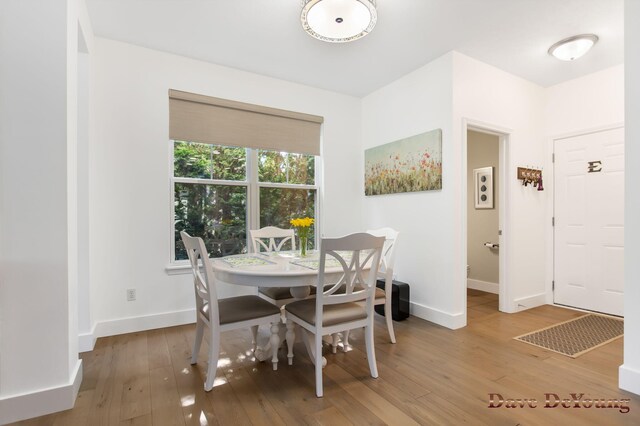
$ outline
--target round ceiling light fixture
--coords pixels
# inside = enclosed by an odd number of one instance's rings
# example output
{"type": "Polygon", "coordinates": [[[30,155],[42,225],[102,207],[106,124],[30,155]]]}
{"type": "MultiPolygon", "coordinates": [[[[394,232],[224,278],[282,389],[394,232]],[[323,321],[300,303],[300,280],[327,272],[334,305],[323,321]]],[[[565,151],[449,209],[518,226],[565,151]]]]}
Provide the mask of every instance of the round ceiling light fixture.
{"type": "Polygon", "coordinates": [[[377,20],[376,0],[302,0],[301,22],[304,30],[313,37],[326,42],[337,43],[343,43],[353,41],[363,37],[370,33],[376,24],[377,20]]]}
{"type": "Polygon", "coordinates": [[[558,59],[565,61],[572,61],[586,54],[598,40],[598,36],[591,34],[583,34],[570,37],[562,40],[554,44],[548,49],[548,53],[558,59]]]}

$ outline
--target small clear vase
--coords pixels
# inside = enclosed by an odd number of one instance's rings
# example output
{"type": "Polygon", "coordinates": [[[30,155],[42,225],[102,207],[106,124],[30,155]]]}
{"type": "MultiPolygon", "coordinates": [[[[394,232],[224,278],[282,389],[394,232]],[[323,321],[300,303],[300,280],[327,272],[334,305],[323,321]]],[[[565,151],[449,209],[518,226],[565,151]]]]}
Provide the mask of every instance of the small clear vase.
{"type": "Polygon", "coordinates": [[[306,257],[307,253],[307,243],[308,237],[306,236],[299,236],[300,252],[300,257],[306,257]]]}

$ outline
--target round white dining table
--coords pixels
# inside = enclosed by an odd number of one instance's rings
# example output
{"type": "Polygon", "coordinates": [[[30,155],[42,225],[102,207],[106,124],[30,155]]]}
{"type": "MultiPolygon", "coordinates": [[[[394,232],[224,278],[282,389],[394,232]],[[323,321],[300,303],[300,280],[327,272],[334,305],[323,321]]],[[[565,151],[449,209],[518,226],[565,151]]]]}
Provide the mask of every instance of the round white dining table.
{"type": "MultiPolygon", "coordinates": [[[[309,295],[310,287],[317,285],[318,269],[313,267],[318,260],[317,252],[312,252],[304,258],[299,257],[296,252],[278,252],[276,253],[252,254],[234,255],[216,259],[212,262],[217,281],[229,284],[257,287],[289,287],[293,297],[297,299],[304,299],[309,295]]],[[[334,268],[336,273],[341,273],[341,268],[334,268]]],[[[326,268],[324,273],[331,272],[331,269],[326,268]]]]}
{"type": "MultiPolygon", "coordinates": [[[[310,288],[317,285],[318,276],[319,252],[311,251],[302,259],[297,252],[282,252],[256,253],[235,255],[214,259],[212,263],[216,281],[229,284],[256,287],[289,287],[293,298],[300,300],[307,298],[310,293],[310,288]]],[[[325,277],[330,279],[334,277],[338,278],[343,272],[342,267],[326,265],[325,270],[325,277]]],[[[311,360],[315,359],[311,342],[312,336],[304,330],[304,342],[311,360]]],[[[269,357],[269,346],[256,348],[256,358],[262,361],[269,357]]],[[[325,359],[323,365],[327,363],[325,359]]]]}

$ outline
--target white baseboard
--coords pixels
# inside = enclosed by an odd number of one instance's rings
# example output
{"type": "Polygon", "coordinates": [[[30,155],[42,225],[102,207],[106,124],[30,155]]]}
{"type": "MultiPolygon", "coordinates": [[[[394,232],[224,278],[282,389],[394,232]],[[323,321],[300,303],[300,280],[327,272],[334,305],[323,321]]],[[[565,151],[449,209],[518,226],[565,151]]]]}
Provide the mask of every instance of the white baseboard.
{"type": "Polygon", "coordinates": [[[59,386],[36,390],[28,393],[24,393],[0,398],[0,424],[2,425],[57,412],[73,408],[82,380],[83,373],[82,366],[82,361],[78,360],[70,378],[68,383],[59,386]]]}
{"type": "Polygon", "coordinates": [[[84,333],[79,335],[79,352],[88,352],[94,349],[97,338],[102,337],[136,332],[160,328],[189,324],[195,322],[195,309],[190,309],[186,310],[157,314],[135,317],[130,317],[113,320],[99,322],[94,325],[91,333],[84,333]]]}
{"type": "Polygon", "coordinates": [[[525,297],[516,299],[513,302],[513,312],[516,312],[533,308],[539,306],[546,305],[546,293],[541,293],[539,294],[525,297]]]}
{"type": "Polygon", "coordinates": [[[78,339],[79,339],[78,344],[78,349],[80,353],[92,351],[95,346],[96,340],[96,325],[95,323],[89,333],[83,333],[79,334],[78,339]]]}
{"type": "Polygon", "coordinates": [[[467,288],[486,292],[495,294],[499,294],[499,283],[488,282],[474,279],[467,278],[467,288]]]}
{"type": "Polygon", "coordinates": [[[413,302],[410,302],[410,313],[412,315],[451,329],[458,329],[466,326],[466,312],[457,314],[448,313],[437,309],[413,302]]]}
{"type": "Polygon", "coordinates": [[[619,388],[624,390],[635,394],[640,395],[640,371],[632,369],[623,364],[623,365],[619,367],[619,388]]]}
{"type": "Polygon", "coordinates": [[[195,323],[196,318],[195,309],[190,309],[186,310],[170,312],[143,316],[123,318],[119,319],[100,322],[96,324],[95,334],[96,338],[121,334],[130,333],[154,329],[181,325],[195,323]]]}

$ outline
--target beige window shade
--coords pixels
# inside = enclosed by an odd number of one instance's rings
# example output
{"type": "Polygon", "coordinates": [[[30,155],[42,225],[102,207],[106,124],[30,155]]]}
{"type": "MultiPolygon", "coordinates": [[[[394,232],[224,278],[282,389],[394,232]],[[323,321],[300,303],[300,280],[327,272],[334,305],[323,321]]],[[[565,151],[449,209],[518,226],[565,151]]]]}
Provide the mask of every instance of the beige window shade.
{"type": "Polygon", "coordinates": [[[222,145],[274,150],[315,155],[320,155],[320,136],[322,117],[261,106],[173,90],[169,90],[170,114],[170,139],[222,145]]]}

